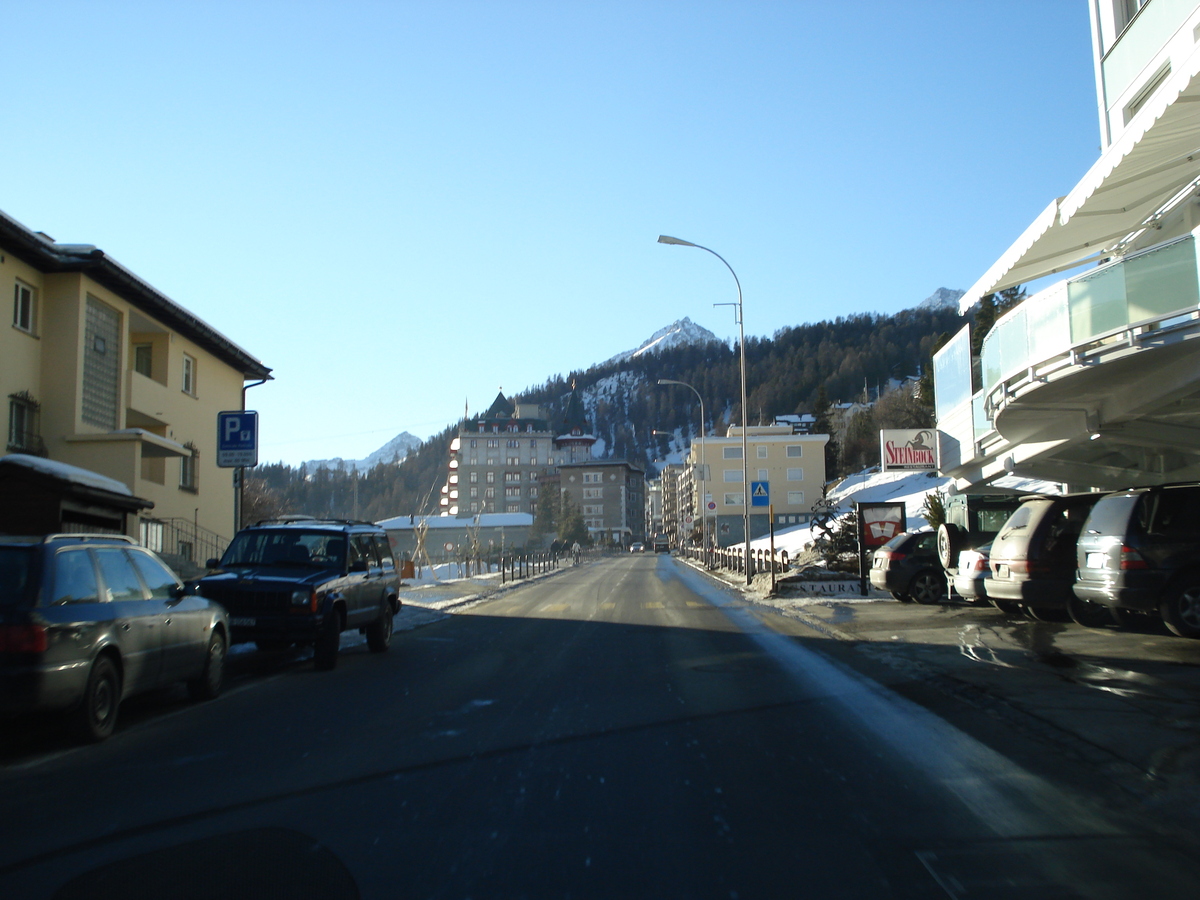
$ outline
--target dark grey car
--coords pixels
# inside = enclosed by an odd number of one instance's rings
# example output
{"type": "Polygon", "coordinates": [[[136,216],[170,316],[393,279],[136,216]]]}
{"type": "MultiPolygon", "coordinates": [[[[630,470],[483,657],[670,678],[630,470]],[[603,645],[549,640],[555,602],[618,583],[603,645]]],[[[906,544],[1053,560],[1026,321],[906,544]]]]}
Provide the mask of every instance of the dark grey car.
{"type": "Polygon", "coordinates": [[[1123,491],[1107,496],[1092,509],[1077,544],[1074,594],[1081,601],[1121,613],[1126,611],[1159,614],[1170,630],[1181,637],[1200,638],[1200,486],[1191,484],[1160,486],[1123,491]]]}
{"type": "Polygon", "coordinates": [[[946,576],[938,560],[935,531],[905,533],[898,535],[874,552],[869,582],[878,589],[888,591],[898,601],[931,604],[939,603],[947,594],[946,576]]]}
{"type": "Polygon", "coordinates": [[[225,611],[218,604],[186,591],[174,574],[156,555],[123,536],[58,534],[41,537],[0,537],[0,710],[6,712],[67,711],[82,738],[100,741],[112,733],[121,701],[129,695],[184,680],[196,699],[213,698],[220,692],[229,633],[225,611]]]}

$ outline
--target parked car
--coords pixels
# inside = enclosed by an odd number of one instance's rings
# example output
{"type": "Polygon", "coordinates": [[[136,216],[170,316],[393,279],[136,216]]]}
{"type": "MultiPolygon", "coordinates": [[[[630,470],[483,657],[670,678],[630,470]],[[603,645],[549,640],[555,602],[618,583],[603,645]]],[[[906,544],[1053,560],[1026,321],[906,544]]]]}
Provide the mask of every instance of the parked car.
{"type": "Polygon", "coordinates": [[[963,550],[959,553],[952,584],[954,591],[966,601],[985,605],[988,601],[988,586],[991,576],[989,557],[991,541],[976,549],[963,550]]]}
{"type": "Polygon", "coordinates": [[[387,652],[392,638],[393,618],[400,610],[398,572],[385,530],[371,523],[301,518],[258,523],[239,531],[220,560],[209,560],[209,568],[218,570],[198,580],[201,593],[223,604],[228,611],[233,643],[254,641],[261,650],[283,649],[297,644],[313,646],[315,667],[329,670],[336,666],[341,631],[354,628],[365,634],[371,652],[387,652]]]}
{"type": "Polygon", "coordinates": [[[645,550],[645,545],[641,542],[633,542],[629,548],[631,553],[643,553],[645,550]]]}
{"type": "MultiPolygon", "coordinates": [[[[1004,524],[992,544],[989,562],[992,574],[988,595],[993,599],[1018,604],[1036,618],[1060,618],[1067,614],[1082,620],[1084,624],[1099,624],[1093,615],[1095,611],[1078,603],[1072,590],[1076,567],[1076,543],[1090,511],[1104,495],[1099,492],[1056,496],[1027,496],[1004,524]]],[[[1099,610],[1107,618],[1105,610],[1099,610]]]]}
{"type": "Polygon", "coordinates": [[[1117,492],[1104,498],[1091,510],[1076,547],[1077,577],[1072,591],[1079,601],[1104,607],[1119,614],[1128,611],[1158,614],[1173,633],[1183,637],[1200,638],[1200,485],[1166,485],[1117,492]]]}
{"type": "Polygon", "coordinates": [[[958,576],[958,561],[962,551],[977,549],[985,544],[991,543],[1005,521],[1020,504],[1020,497],[1014,494],[977,495],[973,494],[956,494],[943,499],[945,521],[937,527],[937,550],[939,560],[951,582],[958,576]]]}
{"type": "Polygon", "coordinates": [[[939,603],[947,594],[946,576],[937,558],[936,533],[931,531],[907,532],[896,536],[874,552],[870,572],[870,583],[878,589],[888,591],[897,601],[930,604],[939,603]]]}
{"type": "Polygon", "coordinates": [[[86,740],[101,741],[113,733],[121,701],[130,695],[184,680],[194,699],[212,699],[221,691],[229,628],[225,610],[215,602],[187,591],[175,575],[155,554],[122,535],[52,534],[38,537],[0,537],[0,709],[7,713],[54,711],[67,713],[76,732],[86,740]]]}

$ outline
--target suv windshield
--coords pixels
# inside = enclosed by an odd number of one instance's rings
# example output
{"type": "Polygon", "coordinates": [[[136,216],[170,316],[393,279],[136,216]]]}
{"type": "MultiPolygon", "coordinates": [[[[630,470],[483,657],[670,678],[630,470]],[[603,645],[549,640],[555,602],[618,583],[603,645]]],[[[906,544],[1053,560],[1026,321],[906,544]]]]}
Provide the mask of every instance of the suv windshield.
{"type": "Polygon", "coordinates": [[[221,567],[274,565],[295,567],[306,566],[341,569],[344,565],[346,550],[345,535],[323,531],[302,531],[294,529],[264,530],[241,532],[233,540],[221,561],[221,567]]]}
{"type": "Polygon", "coordinates": [[[33,551],[27,547],[8,547],[0,546],[0,607],[24,605],[30,599],[33,577],[33,551]]]}

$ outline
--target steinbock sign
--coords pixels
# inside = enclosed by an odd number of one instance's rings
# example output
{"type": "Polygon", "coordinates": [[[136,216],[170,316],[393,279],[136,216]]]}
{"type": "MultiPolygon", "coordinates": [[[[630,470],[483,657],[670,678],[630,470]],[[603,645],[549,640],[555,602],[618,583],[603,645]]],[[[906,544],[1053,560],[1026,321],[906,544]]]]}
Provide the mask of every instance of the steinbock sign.
{"type": "Polygon", "coordinates": [[[258,414],[254,411],[228,411],[218,413],[217,430],[217,466],[222,468],[253,467],[258,464],[258,414]]]}
{"type": "Polygon", "coordinates": [[[936,433],[933,429],[913,429],[909,430],[880,430],[882,471],[897,470],[920,471],[936,471],[938,467],[936,433]]]}

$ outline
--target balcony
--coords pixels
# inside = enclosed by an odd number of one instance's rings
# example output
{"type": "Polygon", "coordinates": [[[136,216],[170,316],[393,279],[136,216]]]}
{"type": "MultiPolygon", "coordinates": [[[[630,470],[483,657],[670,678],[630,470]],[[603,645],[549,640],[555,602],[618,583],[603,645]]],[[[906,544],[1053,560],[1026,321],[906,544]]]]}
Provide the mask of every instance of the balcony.
{"type": "Polygon", "coordinates": [[[939,428],[943,433],[943,471],[972,483],[990,480],[1005,472],[1098,487],[1200,477],[1200,342],[1200,288],[1195,231],[1058,284],[1034,296],[999,320],[985,339],[974,377],[965,328],[935,358],[939,428]]]}

